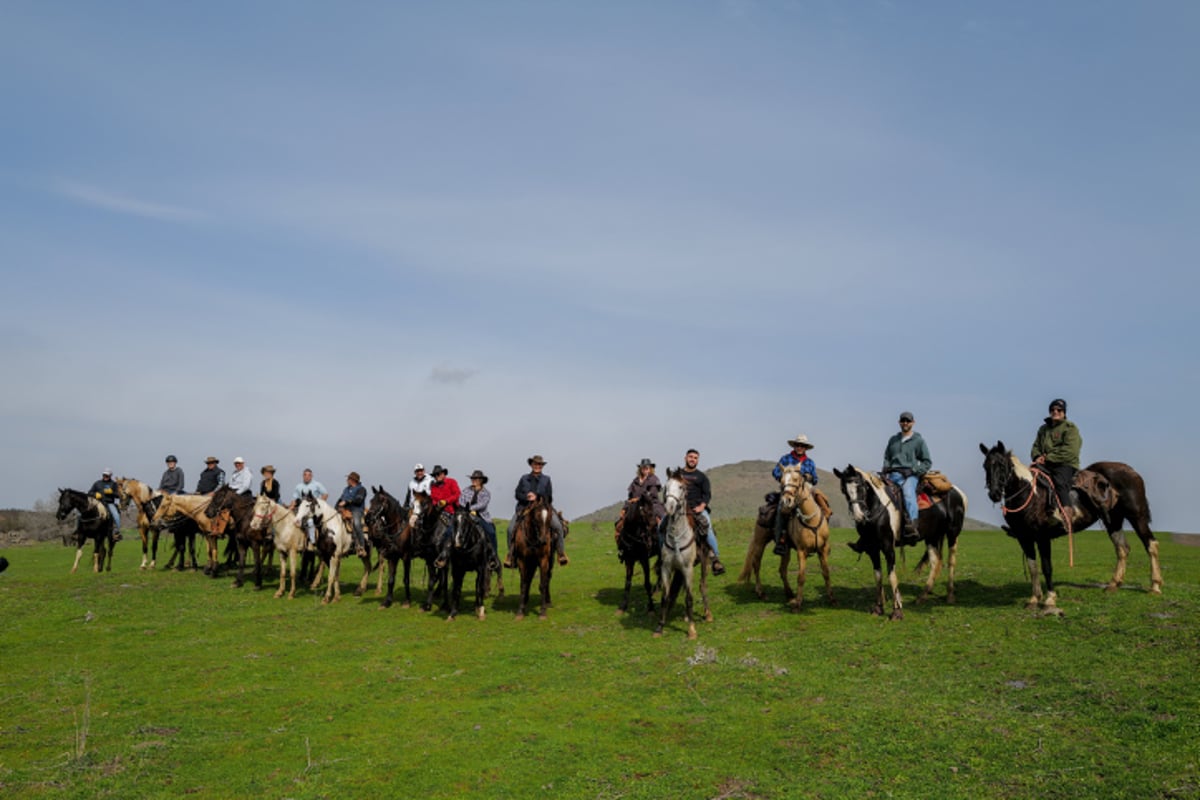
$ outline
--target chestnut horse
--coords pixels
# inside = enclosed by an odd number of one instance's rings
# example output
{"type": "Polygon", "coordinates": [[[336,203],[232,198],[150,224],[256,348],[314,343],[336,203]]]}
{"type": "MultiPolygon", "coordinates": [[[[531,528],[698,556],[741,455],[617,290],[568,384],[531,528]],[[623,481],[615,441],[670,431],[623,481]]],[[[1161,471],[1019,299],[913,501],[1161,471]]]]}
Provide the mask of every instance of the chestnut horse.
{"type": "Polygon", "coordinates": [[[520,587],[518,609],[516,615],[517,620],[525,619],[532,582],[535,575],[539,576],[540,599],[539,618],[547,618],[547,608],[551,603],[550,588],[553,566],[554,534],[550,523],[551,515],[557,513],[550,503],[540,496],[524,509],[518,518],[511,523],[516,526],[513,538],[513,559],[520,574],[520,587]]]}
{"type": "Polygon", "coordinates": [[[1098,520],[1102,521],[1114,546],[1117,562],[1106,590],[1114,591],[1123,584],[1130,547],[1121,528],[1126,519],[1130,521],[1150,558],[1150,593],[1161,594],[1163,582],[1156,539],[1150,528],[1151,517],[1143,478],[1128,465],[1118,462],[1095,462],[1077,474],[1072,492],[1076,502],[1065,508],[1058,503],[1052,481],[1044,471],[1026,466],[999,441],[991,449],[980,443],[989,499],[1001,504],[1008,534],[1017,539],[1025,556],[1032,582],[1032,594],[1025,607],[1036,609],[1040,603],[1044,613],[1059,615],[1052,577],[1051,541],[1068,533],[1067,523],[1072,531],[1086,528],[1098,520]],[[1047,591],[1043,594],[1037,569],[1039,555],[1047,591]]]}
{"type": "Polygon", "coordinates": [[[162,495],[162,500],[152,519],[152,523],[163,525],[176,515],[182,515],[194,520],[205,538],[208,554],[208,563],[204,570],[205,574],[216,579],[220,563],[220,557],[218,541],[224,534],[205,513],[211,497],[202,495],[162,495]]]}
{"type": "MultiPolygon", "coordinates": [[[[888,580],[893,596],[892,619],[903,619],[903,599],[895,569],[897,544],[902,524],[901,499],[890,496],[884,479],[878,475],[848,464],[845,470],[833,469],[839,479],[864,552],[872,562],[876,585],[876,599],[870,613],[883,615],[885,602],[881,556],[886,563],[888,580]]],[[[924,589],[917,602],[925,602],[932,594],[933,586],[945,562],[947,573],[947,602],[953,604],[955,600],[955,577],[957,558],[957,540],[964,524],[967,507],[967,496],[955,485],[950,492],[929,507],[920,511],[916,526],[926,549],[921,563],[929,562],[929,572],[924,589]],[[949,552],[948,558],[942,558],[946,544],[949,552]]]]}
{"type": "Polygon", "coordinates": [[[93,563],[95,572],[110,571],[115,542],[113,520],[106,506],[87,493],[69,488],[60,490],[58,508],[55,515],[59,521],[64,521],[72,511],[79,513],[74,533],[77,549],[71,573],[76,573],[85,544],[90,538],[94,543],[93,563]]]}
{"type": "Polygon", "coordinates": [[[247,549],[252,549],[254,558],[255,580],[255,588],[262,590],[264,554],[270,543],[268,539],[269,531],[264,529],[251,529],[251,523],[254,514],[255,500],[252,496],[239,493],[228,485],[223,485],[214,492],[204,513],[211,521],[224,512],[229,515],[229,523],[226,531],[233,539],[237,548],[237,573],[233,585],[240,588],[243,584],[247,549]]]}

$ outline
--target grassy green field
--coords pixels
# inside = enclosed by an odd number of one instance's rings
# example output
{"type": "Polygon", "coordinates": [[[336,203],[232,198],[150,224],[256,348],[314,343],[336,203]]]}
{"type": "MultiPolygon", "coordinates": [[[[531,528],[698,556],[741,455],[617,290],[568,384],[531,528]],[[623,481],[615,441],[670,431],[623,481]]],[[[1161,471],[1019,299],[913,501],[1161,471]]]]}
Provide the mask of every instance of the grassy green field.
{"type": "MultiPolygon", "coordinates": [[[[1131,558],[1127,589],[1108,595],[1099,588],[1111,574],[1112,548],[1102,531],[1076,537],[1076,567],[1067,569],[1065,542],[1055,543],[1062,618],[1038,617],[1022,608],[1029,591],[1017,545],[999,532],[966,533],[961,540],[957,606],[940,599],[918,607],[913,552],[901,580],[909,602],[903,622],[873,617],[871,567],[844,547],[850,532],[836,531],[833,577],[837,608],[819,598],[820,570],[813,570],[801,613],[786,611],[775,573],[767,603],[733,581],[750,535],[749,521],[718,525],[729,574],[709,581],[714,620],[690,643],[676,612],[664,638],[655,640],[645,613],[616,617],[624,574],[613,553],[609,526],[575,525],[569,544],[573,564],[555,572],[550,618],[514,621],[516,573],[509,573],[509,597],[490,602],[485,622],[394,607],[383,612],[372,593],[325,607],[308,591],[289,601],[253,589],[192,573],[140,572],[138,545],[121,542],[111,574],[68,573],[74,551],[50,544],[6,550],[12,567],[0,577],[0,795],[8,797],[292,797],[843,798],[1200,798],[1200,549],[1163,541],[1164,596],[1147,595],[1148,561],[1139,546],[1131,558]]],[[[362,574],[354,563],[344,571],[344,590],[362,574]]]]}

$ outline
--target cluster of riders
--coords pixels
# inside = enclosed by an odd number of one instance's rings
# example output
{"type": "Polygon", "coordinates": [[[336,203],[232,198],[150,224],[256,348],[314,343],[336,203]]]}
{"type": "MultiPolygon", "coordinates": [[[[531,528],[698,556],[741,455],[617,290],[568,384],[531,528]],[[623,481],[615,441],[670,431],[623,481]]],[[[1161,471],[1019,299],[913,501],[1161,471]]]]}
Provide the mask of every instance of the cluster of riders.
{"type": "MultiPolygon", "coordinates": [[[[209,573],[217,574],[216,539],[230,530],[236,549],[239,586],[248,549],[255,554],[256,585],[261,586],[263,557],[281,551],[280,595],[284,592],[286,567],[290,566],[295,595],[297,556],[318,562],[314,589],[327,565],[331,576],[325,600],[337,598],[337,566],[343,556],[357,555],[365,565],[360,594],[373,570],[371,552],[376,550],[381,592],[383,560],[390,565],[385,605],[390,605],[400,561],[407,605],[411,560],[425,560],[430,576],[426,610],[439,590],[454,616],[465,572],[476,573],[476,610],[480,617],[492,574],[503,594],[502,566],[521,570],[520,617],[524,614],[533,577],[540,577],[541,615],[549,603],[549,581],[554,565],[566,566],[567,521],[553,505],[553,487],[541,455],[531,455],[514,491],[515,509],[509,526],[505,561],[500,562],[487,475],[476,468],[464,488],[439,464],[428,474],[418,462],[402,502],[378,486],[370,500],[358,472],[349,473],[339,499],[330,507],[328,491],[307,468],[284,506],[274,466],[263,466],[257,496],[243,458],[234,459],[234,471],[227,477],[216,457],[208,457],[193,494],[185,495],[183,471],[171,454],[156,491],[134,479],[115,479],[107,468],[86,493],[60,490],[59,519],[78,510],[76,569],[87,537],[96,539],[96,570],[102,569],[104,531],[110,543],[120,539],[120,504],[134,501],[143,540],[143,568],[154,565],[159,530],[174,532],[180,570],[189,541],[195,568],[194,538],[198,531],[209,540],[209,573]]],[[[1035,590],[1030,602],[1055,612],[1048,541],[1103,520],[1117,551],[1118,566],[1110,587],[1120,586],[1129,549],[1119,528],[1129,519],[1152,558],[1152,591],[1160,592],[1162,583],[1142,478],[1127,465],[1100,461],[1080,471],[1081,436],[1075,424],[1066,418],[1066,401],[1055,399],[1035,437],[1027,467],[999,442],[992,449],[982,445],[989,498],[1002,505],[1008,534],[1019,541],[1028,560],[1035,590]],[[1048,595],[1041,594],[1035,563],[1040,554],[1048,595]]],[[[899,431],[888,439],[880,470],[835,469],[859,536],[847,546],[873,561],[877,587],[876,613],[883,613],[882,559],[893,594],[893,618],[902,617],[902,602],[895,573],[896,548],[924,543],[929,572],[924,598],[944,565],[948,573],[947,599],[953,603],[957,538],[966,515],[966,494],[933,468],[929,446],[915,428],[914,414],[900,413],[899,431]]],[[[641,459],[615,526],[616,553],[627,568],[623,612],[628,606],[634,566],[642,564],[650,612],[654,611],[649,562],[656,559],[663,621],[678,592],[686,589],[688,622],[691,629],[691,565],[701,564],[700,593],[708,616],[704,577],[724,574],[711,514],[712,488],[693,448],[663,486],[650,459],[641,459]]],[[[764,595],[758,575],[764,549],[771,544],[781,559],[780,574],[794,607],[799,608],[807,556],[819,557],[831,603],[828,567],[830,504],[821,488],[809,438],[798,434],[771,470],[781,489],[766,496],[739,580],[754,576],[758,593],[764,595]],[[793,593],[786,574],[792,550],[798,554],[798,590],[793,593]]]]}

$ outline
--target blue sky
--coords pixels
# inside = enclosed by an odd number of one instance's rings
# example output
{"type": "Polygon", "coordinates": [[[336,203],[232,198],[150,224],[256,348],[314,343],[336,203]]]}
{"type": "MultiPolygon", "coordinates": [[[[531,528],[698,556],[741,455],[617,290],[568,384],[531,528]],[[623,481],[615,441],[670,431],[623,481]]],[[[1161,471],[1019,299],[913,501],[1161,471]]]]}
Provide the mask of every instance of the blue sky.
{"type": "Polygon", "coordinates": [[[89,484],[103,467],[156,482],[166,452],[178,454],[192,486],[206,455],[275,464],[289,486],[307,465],[332,489],[354,468],[368,484],[402,487],[414,461],[488,473],[501,517],[528,456],[542,453],[568,516],[617,500],[643,455],[668,466],[697,446],[704,466],[781,455],[790,436],[808,434],[818,466],[877,465],[900,410],[912,410],[939,466],[969,493],[973,517],[1000,519],[984,495],[979,443],[1002,439],[1024,457],[1050,398],[1065,396],[1084,437],[1083,461],[1126,460],[1146,476],[1157,529],[1200,530],[1191,503],[1199,365],[1193,323],[1200,236],[1199,6],[1192,3],[727,2],[151,3],[8,2],[0,10],[0,256],[3,266],[0,434],[8,460],[0,506],[27,507],[59,486],[89,484]]]}

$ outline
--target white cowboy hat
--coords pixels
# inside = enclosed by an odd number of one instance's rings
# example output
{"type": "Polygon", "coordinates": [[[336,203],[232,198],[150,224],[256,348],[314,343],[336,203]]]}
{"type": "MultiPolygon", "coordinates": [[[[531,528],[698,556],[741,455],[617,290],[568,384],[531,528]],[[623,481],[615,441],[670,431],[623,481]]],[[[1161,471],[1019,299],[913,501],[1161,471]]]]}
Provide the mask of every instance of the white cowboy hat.
{"type": "Polygon", "coordinates": [[[807,435],[799,434],[795,438],[787,440],[787,444],[792,447],[803,447],[808,449],[812,449],[816,446],[809,442],[807,435]]]}

